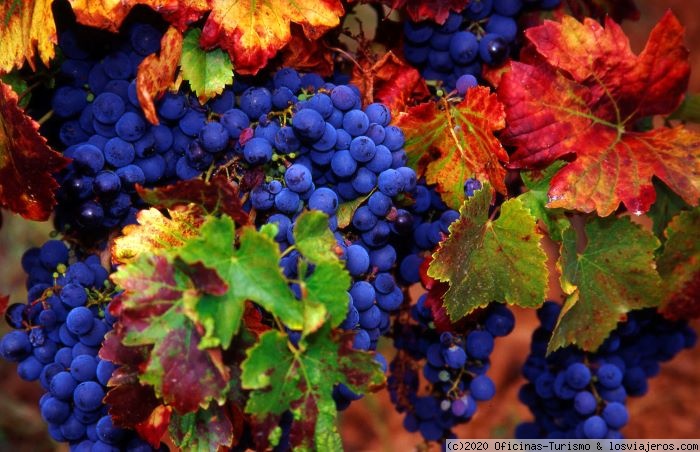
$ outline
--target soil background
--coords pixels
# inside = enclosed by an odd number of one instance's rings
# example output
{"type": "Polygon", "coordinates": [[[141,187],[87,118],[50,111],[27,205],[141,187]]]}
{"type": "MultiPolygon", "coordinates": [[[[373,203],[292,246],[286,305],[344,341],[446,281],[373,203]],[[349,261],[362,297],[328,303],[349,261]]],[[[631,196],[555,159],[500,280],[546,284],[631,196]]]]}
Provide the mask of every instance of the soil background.
{"type": "MultiPolygon", "coordinates": [[[[626,438],[700,438],[700,347],[682,352],[676,359],[663,365],[660,375],[650,381],[650,391],[645,397],[629,399],[630,424],[622,430],[626,438]]],[[[521,421],[531,419],[530,412],[516,400],[518,389],[524,382],[519,371],[528,353],[530,335],[538,322],[533,311],[516,310],[516,329],[510,336],[497,340],[489,374],[496,384],[498,394],[492,401],[480,404],[472,421],[455,430],[459,438],[511,438],[514,426],[521,421]]],[[[50,439],[38,410],[38,400],[43,391],[38,384],[25,382],[16,377],[16,366],[0,359],[0,452],[31,452],[68,451],[66,446],[57,444],[50,439]]],[[[347,451],[374,451],[439,450],[435,444],[431,447],[423,443],[420,435],[406,432],[402,426],[403,416],[395,412],[386,391],[381,391],[352,404],[350,408],[341,414],[341,431],[347,451]]],[[[691,51],[692,72],[689,91],[700,93],[700,0],[636,0],[642,16],[638,22],[624,22],[623,27],[630,37],[633,50],[637,53],[642,49],[650,31],[668,8],[672,9],[686,28],[686,45],[691,51]]],[[[2,212],[4,221],[0,234],[0,292],[11,295],[13,301],[25,300],[24,279],[19,263],[22,251],[45,242],[52,229],[50,223],[29,223],[7,212],[2,212]]],[[[381,350],[390,361],[392,352],[391,342],[380,344],[381,350]]],[[[0,335],[7,331],[6,323],[0,322],[0,335]]],[[[700,331],[700,322],[694,321],[695,330],[700,331]]],[[[549,296],[558,298],[557,292],[553,289],[549,296]]]]}

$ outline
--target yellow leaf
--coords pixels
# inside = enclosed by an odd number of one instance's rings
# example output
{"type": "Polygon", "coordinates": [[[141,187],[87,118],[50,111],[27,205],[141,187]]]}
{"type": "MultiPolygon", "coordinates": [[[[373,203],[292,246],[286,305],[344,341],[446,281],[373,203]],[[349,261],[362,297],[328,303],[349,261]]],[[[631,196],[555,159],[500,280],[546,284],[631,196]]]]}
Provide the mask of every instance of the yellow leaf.
{"type": "Polygon", "coordinates": [[[0,73],[8,73],[14,68],[20,68],[26,60],[34,71],[36,68],[34,59],[37,54],[44,65],[48,65],[55,54],[54,47],[57,41],[57,35],[51,7],[52,0],[1,0],[0,8],[0,73]]]}

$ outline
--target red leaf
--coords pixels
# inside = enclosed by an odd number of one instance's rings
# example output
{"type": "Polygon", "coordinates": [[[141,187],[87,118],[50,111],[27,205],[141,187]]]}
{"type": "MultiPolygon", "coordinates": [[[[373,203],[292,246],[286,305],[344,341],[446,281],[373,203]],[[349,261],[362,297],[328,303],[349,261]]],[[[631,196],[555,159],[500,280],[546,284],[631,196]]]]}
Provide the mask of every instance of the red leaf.
{"type": "Polygon", "coordinates": [[[18,104],[18,97],[11,87],[0,81],[0,205],[31,220],[44,221],[49,217],[55,204],[54,192],[59,187],[52,175],[66,166],[69,161],[47,145],[46,139],[38,133],[39,125],[22,111],[18,104]]]}
{"type": "Polygon", "coordinates": [[[427,98],[430,94],[425,81],[417,70],[396,56],[393,52],[389,51],[377,61],[372,61],[367,58],[361,59],[359,63],[361,67],[355,66],[352,75],[352,83],[358,86],[363,95],[363,104],[367,105],[376,101],[381,102],[389,107],[393,115],[404,110],[410,100],[415,102],[427,98]]]}
{"type": "Polygon", "coordinates": [[[333,53],[325,47],[323,38],[312,40],[308,39],[303,33],[301,27],[295,24],[291,24],[292,35],[291,39],[281,52],[281,56],[282,66],[294,68],[302,72],[313,72],[325,77],[333,74],[334,66],[333,53]]]}
{"type": "Polygon", "coordinates": [[[468,90],[464,100],[456,104],[450,100],[443,98],[436,102],[427,102],[411,108],[406,113],[399,116],[398,126],[402,128],[406,136],[405,148],[409,158],[409,164],[417,169],[419,176],[425,175],[428,184],[437,184],[437,191],[441,193],[444,201],[453,209],[459,209],[464,199],[464,182],[471,177],[475,177],[485,182],[489,181],[500,193],[506,193],[505,178],[506,171],[501,162],[508,162],[508,156],[494,132],[505,127],[505,116],[503,108],[495,94],[491,94],[488,88],[480,86],[468,90]]]}
{"type": "Polygon", "coordinates": [[[463,11],[469,2],[468,0],[430,0],[426,1],[420,0],[385,0],[381,1],[394,9],[406,11],[412,21],[417,22],[425,20],[431,20],[436,22],[442,24],[446,21],[450,11],[459,12],[463,11]]]}
{"type": "Polygon", "coordinates": [[[566,0],[573,15],[579,19],[587,17],[593,18],[602,21],[608,16],[618,23],[625,19],[634,20],[638,20],[640,16],[640,12],[637,8],[634,0],[566,0]]]}
{"type": "Polygon", "coordinates": [[[9,295],[3,295],[1,296],[0,297],[0,317],[4,316],[8,306],[10,298],[9,295]]]}
{"type": "Polygon", "coordinates": [[[136,381],[131,383],[121,384],[111,389],[107,394],[104,400],[106,404],[110,406],[109,411],[115,425],[122,427],[132,428],[141,423],[146,422],[155,410],[163,404],[156,397],[152,387],[141,385],[136,381]]]}
{"type": "Polygon", "coordinates": [[[136,92],[140,104],[148,121],[155,125],[159,124],[156,110],[153,102],[170,87],[174,81],[176,71],[178,67],[182,50],[183,36],[176,28],[170,27],[161,39],[161,49],[159,55],[153,54],[146,56],[143,61],[139,64],[136,79],[136,92]]]}
{"type": "Polygon", "coordinates": [[[661,128],[648,132],[635,132],[634,126],[637,119],[657,114],[671,113],[681,101],[686,89],[689,75],[688,51],[683,45],[683,27],[669,11],[654,29],[644,50],[638,57],[634,55],[620,26],[608,19],[605,28],[589,18],[582,24],[569,16],[560,23],[549,22],[525,31],[539,58],[528,58],[528,63],[512,63],[510,72],[504,75],[499,90],[499,97],[506,107],[507,125],[505,140],[518,148],[511,158],[511,168],[544,168],[556,159],[576,159],[555,175],[550,186],[548,206],[590,212],[596,210],[602,217],[613,213],[621,202],[631,211],[640,214],[647,211],[656,198],[651,178],[656,175],[688,203],[696,205],[700,196],[700,135],[682,128],[661,128]]]}
{"type": "Polygon", "coordinates": [[[247,225],[250,221],[248,214],[243,208],[238,192],[238,188],[231,183],[224,175],[219,174],[207,182],[201,179],[192,179],[153,189],[137,188],[139,195],[148,203],[158,208],[165,208],[169,209],[181,205],[186,205],[192,203],[202,207],[207,213],[215,215],[221,213],[227,214],[233,218],[237,225],[247,225]]]}
{"type": "Polygon", "coordinates": [[[148,418],[134,426],[134,428],[141,438],[145,439],[151,446],[157,449],[160,447],[161,439],[168,429],[172,412],[171,408],[164,405],[160,405],[153,410],[148,418]]]}

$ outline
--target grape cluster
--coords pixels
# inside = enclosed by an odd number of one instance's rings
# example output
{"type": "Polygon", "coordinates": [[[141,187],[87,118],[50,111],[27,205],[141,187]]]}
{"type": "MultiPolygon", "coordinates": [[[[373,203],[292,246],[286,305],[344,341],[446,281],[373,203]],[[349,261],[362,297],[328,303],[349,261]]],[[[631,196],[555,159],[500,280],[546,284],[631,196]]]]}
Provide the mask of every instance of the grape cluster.
{"type": "Polygon", "coordinates": [[[514,327],[515,318],[506,306],[494,303],[484,310],[472,316],[468,325],[463,325],[459,332],[440,331],[435,327],[433,315],[424,294],[411,309],[412,322],[400,322],[395,324],[394,345],[400,352],[390,365],[389,389],[392,401],[399,412],[405,412],[404,427],[411,432],[419,431],[426,440],[436,441],[454,437],[451,429],[458,424],[466,422],[475,414],[478,401],[490,401],[495,396],[495,384],[486,374],[489,368],[489,358],[494,348],[494,339],[509,334],[514,327]],[[429,384],[427,394],[419,395],[421,377],[418,372],[422,367],[422,376],[429,384]]]}
{"type": "Polygon", "coordinates": [[[463,94],[467,87],[476,83],[476,79],[481,75],[482,65],[498,66],[508,57],[514,46],[518,31],[517,16],[525,8],[551,9],[559,4],[561,0],[472,0],[462,13],[451,12],[442,26],[430,21],[417,22],[404,21],[404,54],[407,61],[419,68],[425,80],[439,80],[449,89],[456,88],[463,94]]]}
{"type": "MultiPolygon", "coordinates": [[[[271,87],[250,87],[241,95],[240,108],[229,109],[222,114],[221,122],[225,127],[251,130],[247,137],[239,142],[235,150],[249,165],[266,165],[267,180],[252,189],[246,206],[256,211],[258,224],[274,223],[279,227],[276,239],[283,251],[294,244],[293,231],[296,218],[305,207],[329,214],[329,227],[336,235],[341,256],[354,281],[349,293],[349,314],[342,327],[356,330],[355,347],[364,350],[376,348],[378,337],[389,328],[389,314],[403,303],[403,294],[390,272],[396,261],[396,251],[390,243],[396,218],[394,200],[405,196],[416,188],[416,176],[413,170],[405,166],[404,136],[399,128],[389,125],[391,117],[388,107],[377,103],[362,108],[359,90],[355,86],[329,84],[313,74],[302,75],[286,67],[276,73],[271,87]],[[343,202],[363,201],[352,214],[348,228],[341,232],[338,223],[338,208],[343,202]],[[259,118],[251,127],[249,121],[251,116],[259,118]]],[[[284,256],[280,264],[288,278],[297,278],[299,253],[294,250],[284,256]]]]}
{"type": "Polygon", "coordinates": [[[684,322],[672,322],[665,319],[653,310],[642,310],[631,312],[626,320],[617,327],[595,353],[585,353],[571,346],[556,351],[546,356],[547,345],[562,307],[554,302],[546,302],[538,312],[541,325],[533,334],[530,354],[523,368],[523,373],[528,383],[522,387],[519,396],[521,401],[527,405],[535,416],[534,422],[521,423],[516,430],[516,438],[537,438],[564,439],[568,438],[615,439],[623,438],[620,430],[627,424],[629,415],[625,404],[628,396],[641,396],[647,392],[647,380],[659,373],[660,363],[673,359],[682,349],[692,347],[697,339],[696,333],[684,322]]]}
{"type": "Polygon", "coordinates": [[[54,440],[69,443],[73,451],[152,451],[151,447],[133,432],[115,427],[102,400],[105,396],[107,383],[115,368],[113,364],[98,357],[98,351],[106,333],[112,328],[113,319],[104,308],[111,298],[107,282],[108,273],[100,264],[98,256],[92,255],[69,264],[69,249],[59,240],[50,240],[41,247],[28,250],[23,256],[22,265],[27,274],[28,304],[17,303],[8,307],[5,317],[14,330],[5,335],[0,342],[0,355],[7,360],[19,363],[17,372],[21,378],[28,381],[39,381],[46,392],[40,399],[40,415],[47,422],[50,434],[54,440]]]}

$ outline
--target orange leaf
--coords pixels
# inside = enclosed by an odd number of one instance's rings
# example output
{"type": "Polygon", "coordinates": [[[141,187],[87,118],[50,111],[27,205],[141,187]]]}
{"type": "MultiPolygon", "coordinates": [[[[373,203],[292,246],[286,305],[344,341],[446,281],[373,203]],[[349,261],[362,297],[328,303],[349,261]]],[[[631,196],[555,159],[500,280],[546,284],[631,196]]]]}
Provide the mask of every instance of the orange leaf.
{"type": "Polygon", "coordinates": [[[367,105],[378,100],[388,106],[394,116],[399,112],[404,110],[409,100],[418,100],[428,97],[430,93],[424,79],[417,70],[396,56],[393,52],[389,51],[377,61],[371,61],[363,58],[359,63],[361,67],[355,66],[352,75],[352,83],[358,86],[363,95],[363,104],[367,105]]]}
{"type": "Polygon", "coordinates": [[[334,67],[333,54],[323,44],[323,40],[311,40],[306,37],[298,25],[292,24],[292,35],[291,39],[281,52],[282,67],[291,67],[301,72],[313,72],[325,77],[332,75],[334,67]]]}
{"type": "Polygon", "coordinates": [[[468,90],[464,100],[455,105],[444,97],[437,102],[427,102],[411,108],[407,112],[399,116],[398,126],[402,128],[406,136],[405,148],[409,158],[409,164],[416,169],[419,175],[424,175],[428,184],[437,184],[437,189],[441,194],[444,201],[453,209],[459,209],[464,199],[464,182],[471,177],[475,177],[482,181],[489,181],[495,189],[502,193],[506,194],[505,177],[506,171],[501,162],[508,162],[508,156],[500,142],[492,133],[505,127],[505,117],[503,106],[487,87],[477,86],[468,90]]]}
{"type": "Polygon", "coordinates": [[[78,22],[85,25],[117,32],[132,8],[137,5],[145,5],[160,13],[166,20],[175,26],[181,31],[185,30],[189,24],[200,19],[208,9],[208,0],[69,0],[78,22]]]}
{"type": "Polygon", "coordinates": [[[228,0],[210,0],[212,10],[203,28],[201,41],[202,47],[209,48],[219,46],[229,52],[237,72],[244,74],[253,74],[266,65],[268,61],[291,40],[290,23],[296,23],[302,26],[305,35],[312,40],[318,38],[327,30],[339,24],[339,17],[345,13],[342,4],[339,0],[269,0],[262,2],[250,0],[233,3],[228,0]]]}
{"type": "Polygon", "coordinates": [[[653,30],[645,48],[639,56],[634,55],[621,28],[610,19],[604,27],[589,18],[582,23],[566,16],[561,23],[549,22],[525,32],[538,56],[527,58],[528,64],[512,62],[510,71],[503,76],[498,94],[506,109],[507,119],[506,142],[518,148],[511,158],[511,168],[543,168],[558,159],[576,159],[554,175],[549,190],[550,206],[589,212],[596,210],[600,216],[611,215],[622,201],[630,211],[640,214],[648,211],[656,196],[652,183],[652,176],[658,177],[690,204],[696,205],[700,196],[700,134],[681,128],[660,128],[647,132],[635,132],[637,119],[672,112],[681,101],[686,90],[689,76],[688,50],[683,46],[684,29],[670,11],[653,30]]]}
{"type": "Polygon", "coordinates": [[[137,95],[145,116],[151,124],[159,124],[154,102],[173,83],[182,50],[183,36],[176,28],[170,27],[161,39],[161,49],[159,55],[153,54],[147,56],[139,65],[136,78],[137,95]]]}
{"type": "Polygon", "coordinates": [[[18,96],[9,85],[0,82],[0,206],[6,207],[28,219],[42,221],[48,219],[55,202],[54,193],[58,186],[52,175],[67,165],[68,160],[48,146],[45,139],[38,132],[39,125],[22,111],[18,104],[18,96]]]}
{"type": "Polygon", "coordinates": [[[47,66],[55,54],[54,47],[57,41],[57,35],[51,7],[52,0],[3,0],[0,5],[0,74],[9,72],[14,68],[20,68],[26,59],[32,69],[36,70],[34,58],[37,52],[41,61],[47,66]]]}

